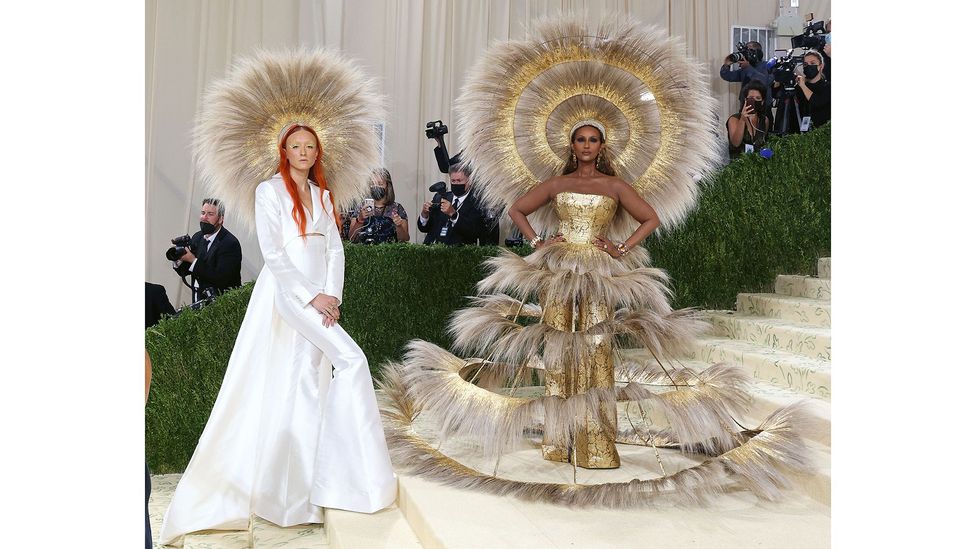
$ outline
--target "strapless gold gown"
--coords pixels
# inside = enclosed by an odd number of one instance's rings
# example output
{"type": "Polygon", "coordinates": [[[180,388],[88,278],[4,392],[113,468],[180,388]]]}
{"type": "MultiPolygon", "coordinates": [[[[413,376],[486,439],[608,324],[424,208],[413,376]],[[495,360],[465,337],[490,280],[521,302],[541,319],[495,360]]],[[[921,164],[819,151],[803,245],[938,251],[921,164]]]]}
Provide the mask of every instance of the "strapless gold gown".
{"type": "MultiPolygon", "coordinates": [[[[555,209],[560,220],[559,231],[567,242],[556,244],[590,261],[602,261],[609,256],[591,243],[596,237],[605,235],[617,209],[617,202],[612,198],[600,195],[563,192],[555,197],[555,209]]],[[[546,395],[564,397],[582,394],[593,388],[614,389],[614,377],[610,338],[604,335],[583,335],[588,348],[584,356],[563,356],[561,361],[546,365],[545,372],[546,395]]],[[[614,443],[616,436],[616,408],[605,404],[601,407],[603,427],[596,418],[587,418],[585,428],[577,430],[567,444],[556,444],[548,434],[544,434],[542,452],[547,460],[570,462],[585,468],[616,468],[621,464],[614,443]]],[[[554,329],[563,332],[584,332],[610,318],[610,304],[598,296],[576,295],[571,299],[549,293],[540,296],[543,322],[554,329]]]]}
{"type": "Polygon", "coordinates": [[[614,199],[599,195],[560,192],[552,204],[566,242],[548,245],[523,258],[506,250],[485,262],[488,273],[480,282],[471,306],[457,311],[448,324],[454,353],[419,339],[408,343],[403,362],[384,365],[381,387],[386,395],[383,407],[391,456],[404,471],[464,488],[474,488],[501,495],[578,506],[626,507],[667,494],[689,502],[723,491],[732,477],[765,497],[774,497],[783,485],[784,471],[802,470],[808,463],[801,437],[792,425],[807,422],[801,408],[793,406],[777,411],[756,429],[741,431],[733,418],[742,414],[748,402],[746,371],[723,363],[698,371],[669,359],[688,355],[692,342],[708,327],[692,309],[672,310],[666,273],[649,265],[649,254],[641,245],[617,260],[591,243],[596,236],[605,235],[616,215],[623,215],[614,199]],[[592,469],[617,468],[621,462],[614,443],[652,446],[662,471],[659,477],[587,484],[544,482],[497,477],[498,464],[505,454],[523,446],[526,438],[537,440],[540,433],[542,458],[592,469]],[[495,463],[494,471],[474,468],[440,452],[441,442],[458,436],[477,443],[495,463]],[[704,460],[686,469],[667,471],[658,453],[662,447],[704,460]],[[615,360],[619,346],[647,348],[655,360],[643,362],[615,360]],[[413,429],[418,416],[438,433],[435,441],[413,429]],[[627,428],[617,429],[618,402],[628,422],[627,428]],[[631,408],[640,409],[639,419],[631,416],[631,408]],[[545,395],[533,389],[543,382],[545,395]]]}

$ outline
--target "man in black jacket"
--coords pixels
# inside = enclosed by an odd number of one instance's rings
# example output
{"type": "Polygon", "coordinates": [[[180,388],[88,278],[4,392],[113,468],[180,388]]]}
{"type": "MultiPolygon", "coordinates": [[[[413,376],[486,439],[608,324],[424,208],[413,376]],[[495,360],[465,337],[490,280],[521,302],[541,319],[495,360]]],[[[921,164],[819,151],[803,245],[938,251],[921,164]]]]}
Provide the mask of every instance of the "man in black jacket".
{"type": "Polygon", "coordinates": [[[225,206],[218,198],[207,198],[202,201],[200,217],[201,230],[192,236],[190,246],[174,267],[180,276],[190,275],[193,289],[193,301],[197,302],[206,297],[209,289],[216,295],[228,289],[241,285],[241,276],[242,252],[238,239],[222,226],[224,218],[225,206]]]}
{"type": "Polygon", "coordinates": [[[165,288],[161,285],[145,282],[145,329],[158,323],[163,315],[175,315],[176,313],[166,294],[165,288]]]}
{"type": "Polygon", "coordinates": [[[471,191],[472,183],[470,179],[471,169],[459,163],[451,164],[449,171],[452,192],[444,194],[439,209],[432,208],[431,201],[426,201],[417,222],[418,230],[426,234],[424,244],[441,243],[449,245],[477,244],[484,245],[497,245],[499,241],[499,231],[497,217],[482,207],[471,191]]]}

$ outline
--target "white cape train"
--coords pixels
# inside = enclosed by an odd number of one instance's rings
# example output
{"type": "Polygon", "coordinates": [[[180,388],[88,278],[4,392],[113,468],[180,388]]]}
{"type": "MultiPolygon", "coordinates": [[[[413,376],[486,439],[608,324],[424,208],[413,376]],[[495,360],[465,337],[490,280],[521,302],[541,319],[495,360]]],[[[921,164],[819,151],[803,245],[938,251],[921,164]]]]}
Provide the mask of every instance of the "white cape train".
{"type": "Polygon", "coordinates": [[[318,202],[318,187],[312,187],[313,205],[305,242],[300,236],[290,213],[291,200],[278,174],[256,188],[257,233],[266,264],[258,277],[212,413],[165,516],[159,544],[181,544],[183,534],[206,529],[247,530],[252,513],[281,526],[323,522],[323,507],[371,513],[393,504],[397,489],[365,355],[340,326],[325,328],[317,311],[306,305],[317,292],[342,297],[344,259],[340,237],[332,215],[318,202]]]}

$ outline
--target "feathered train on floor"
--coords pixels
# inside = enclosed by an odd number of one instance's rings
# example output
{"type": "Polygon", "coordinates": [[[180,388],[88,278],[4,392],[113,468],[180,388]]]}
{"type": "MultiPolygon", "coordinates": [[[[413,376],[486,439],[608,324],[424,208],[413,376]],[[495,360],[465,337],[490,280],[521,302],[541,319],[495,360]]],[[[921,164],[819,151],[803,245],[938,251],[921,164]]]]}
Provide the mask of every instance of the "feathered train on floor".
{"type": "MultiPolygon", "coordinates": [[[[618,260],[595,248],[587,237],[544,247],[524,258],[505,250],[485,263],[487,272],[469,306],[456,312],[447,325],[454,353],[423,341],[411,341],[402,362],[385,364],[381,384],[389,450],[401,470],[452,485],[530,500],[578,506],[626,507],[668,500],[695,504],[736,486],[774,500],[788,484],[791,476],[808,468],[802,436],[810,421],[801,404],[782,408],[752,430],[739,424],[748,406],[747,377],[739,368],[720,363],[698,371],[679,363],[708,325],[691,309],[673,309],[667,273],[651,265],[648,251],[638,246],[618,260]],[[645,446],[657,455],[662,475],[623,482],[555,483],[497,477],[498,459],[530,442],[542,448],[553,467],[576,467],[576,443],[594,432],[609,433],[609,443],[645,446]],[[496,463],[494,472],[482,471],[442,453],[441,442],[460,438],[478,444],[482,458],[496,463]],[[580,384],[575,371],[612,377],[577,392],[550,391],[552,383],[580,384]],[[668,473],[658,453],[675,451],[695,458],[692,465],[668,473]],[[620,359],[619,350],[632,346],[644,347],[653,359],[644,363],[620,359]],[[435,433],[422,436],[415,427],[420,417],[435,433]],[[568,455],[546,454],[546,446],[570,451],[568,455]]],[[[676,225],[694,205],[702,175],[715,167],[719,150],[713,129],[717,102],[710,95],[703,66],[685,56],[683,46],[664,33],[629,20],[607,22],[594,29],[573,18],[541,21],[526,40],[494,44],[470,72],[458,103],[460,143],[484,201],[495,206],[508,206],[535,185],[559,172],[567,156],[570,128],[581,120],[594,120],[606,127],[607,150],[613,148],[618,175],[654,206],[665,227],[676,225]]],[[[558,207],[546,206],[534,216],[533,226],[550,233],[572,224],[617,239],[631,234],[637,222],[605,197],[578,197],[582,219],[567,220],[558,207]]],[[[614,468],[602,462],[591,469],[614,468]]]]}

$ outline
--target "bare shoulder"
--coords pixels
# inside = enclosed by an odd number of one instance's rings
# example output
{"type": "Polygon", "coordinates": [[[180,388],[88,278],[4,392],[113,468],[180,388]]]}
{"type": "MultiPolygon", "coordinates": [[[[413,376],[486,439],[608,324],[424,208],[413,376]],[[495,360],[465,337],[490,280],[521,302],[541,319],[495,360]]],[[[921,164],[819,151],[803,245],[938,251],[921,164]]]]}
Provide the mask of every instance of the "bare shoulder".
{"type": "Polygon", "coordinates": [[[618,177],[610,177],[609,185],[618,199],[626,195],[636,193],[636,192],[630,184],[618,177]]]}
{"type": "Polygon", "coordinates": [[[538,189],[538,192],[544,192],[550,195],[558,192],[566,185],[566,176],[558,175],[547,179],[538,184],[534,189],[538,189]]]}

